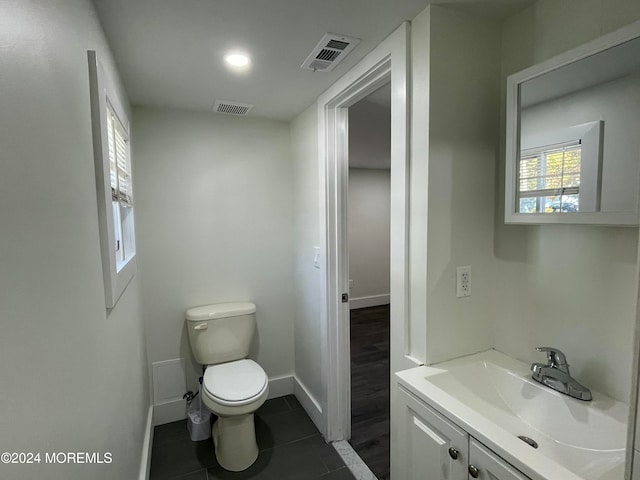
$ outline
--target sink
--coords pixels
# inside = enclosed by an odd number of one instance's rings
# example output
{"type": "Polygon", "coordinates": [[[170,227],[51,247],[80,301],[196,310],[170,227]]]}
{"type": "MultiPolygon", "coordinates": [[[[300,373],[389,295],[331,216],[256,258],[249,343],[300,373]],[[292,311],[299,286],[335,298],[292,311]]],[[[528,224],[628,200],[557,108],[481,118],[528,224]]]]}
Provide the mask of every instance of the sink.
{"type": "MultiPolygon", "coordinates": [[[[418,367],[411,377],[415,393],[426,395],[426,403],[436,403],[443,414],[450,413],[453,421],[481,436],[487,435],[485,441],[499,440],[498,449],[511,449],[518,458],[511,460],[516,464],[522,461],[523,451],[529,460],[541,465],[556,464],[584,479],[617,480],[623,478],[624,468],[628,406],[598,392],[593,392],[593,401],[585,402],[563,395],[532,380],[529,365],[492,350],[480,353],[427,367],[418,367]],[[537,449],[520,440],[521,436],[531,438],[537,445],[537,449]]],[[[541,478],[562,478],[544,475],[541,478]]]]}

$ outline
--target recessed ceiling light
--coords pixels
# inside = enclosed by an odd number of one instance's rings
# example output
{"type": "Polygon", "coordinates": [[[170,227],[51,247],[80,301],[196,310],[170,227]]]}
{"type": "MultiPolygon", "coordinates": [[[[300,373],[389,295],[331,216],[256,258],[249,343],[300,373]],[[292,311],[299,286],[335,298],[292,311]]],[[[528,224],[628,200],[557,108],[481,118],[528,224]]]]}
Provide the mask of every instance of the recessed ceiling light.
{"type": "Polygon", "coordinates": [[[250,61],[249,57],[247,55],[239,53],[229,53],[224,58],[227,64],[233,67],[245,67],[249,65],[250,61]]]}

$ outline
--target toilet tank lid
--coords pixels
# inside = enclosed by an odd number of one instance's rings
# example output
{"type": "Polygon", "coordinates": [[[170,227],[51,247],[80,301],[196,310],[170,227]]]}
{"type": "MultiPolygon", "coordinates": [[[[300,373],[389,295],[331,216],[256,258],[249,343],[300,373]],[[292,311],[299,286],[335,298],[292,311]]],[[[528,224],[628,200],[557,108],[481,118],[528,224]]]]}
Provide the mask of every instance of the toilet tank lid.
{"type": "Polygon", "coordinates": [[[250,302],[237,302],[233,303],[229,303],[215,304],[196,307],[191,308],[186,311],[186,319],[190,321],[201,321],[213,319],[237,316],[251,314],[255,313],[256,309],[255,305],[250,302]]]}

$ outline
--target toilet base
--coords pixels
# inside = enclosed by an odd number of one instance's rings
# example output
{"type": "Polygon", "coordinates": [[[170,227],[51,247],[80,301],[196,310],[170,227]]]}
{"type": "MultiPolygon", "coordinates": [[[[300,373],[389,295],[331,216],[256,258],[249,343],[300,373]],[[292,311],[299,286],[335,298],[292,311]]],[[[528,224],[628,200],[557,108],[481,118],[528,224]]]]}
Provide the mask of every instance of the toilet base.
{"type": "Polygon", "coordinates": [[[215,449],[215,453],[217,461],[224,469],[236,472],[245,470],[251,466],[256,460],[258,456],[258,449],[255,434],[254,417],[253,413],[224,417],[220,416],[214,424],[212,428],[212,433],[215,449]]]}

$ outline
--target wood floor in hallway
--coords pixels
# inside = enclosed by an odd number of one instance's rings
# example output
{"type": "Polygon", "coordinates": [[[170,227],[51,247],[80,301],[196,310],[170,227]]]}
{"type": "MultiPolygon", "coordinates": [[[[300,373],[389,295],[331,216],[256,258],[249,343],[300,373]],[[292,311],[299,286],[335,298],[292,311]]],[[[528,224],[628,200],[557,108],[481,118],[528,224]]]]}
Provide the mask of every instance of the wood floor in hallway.
{"type": "Polygon", "coordinates": [[[389,479],[390,463],[390,395],[389,328],[389,305],[378,306],[351,310],[351,373],[352,419],[350,444],[379,479],[389,479]]]}

